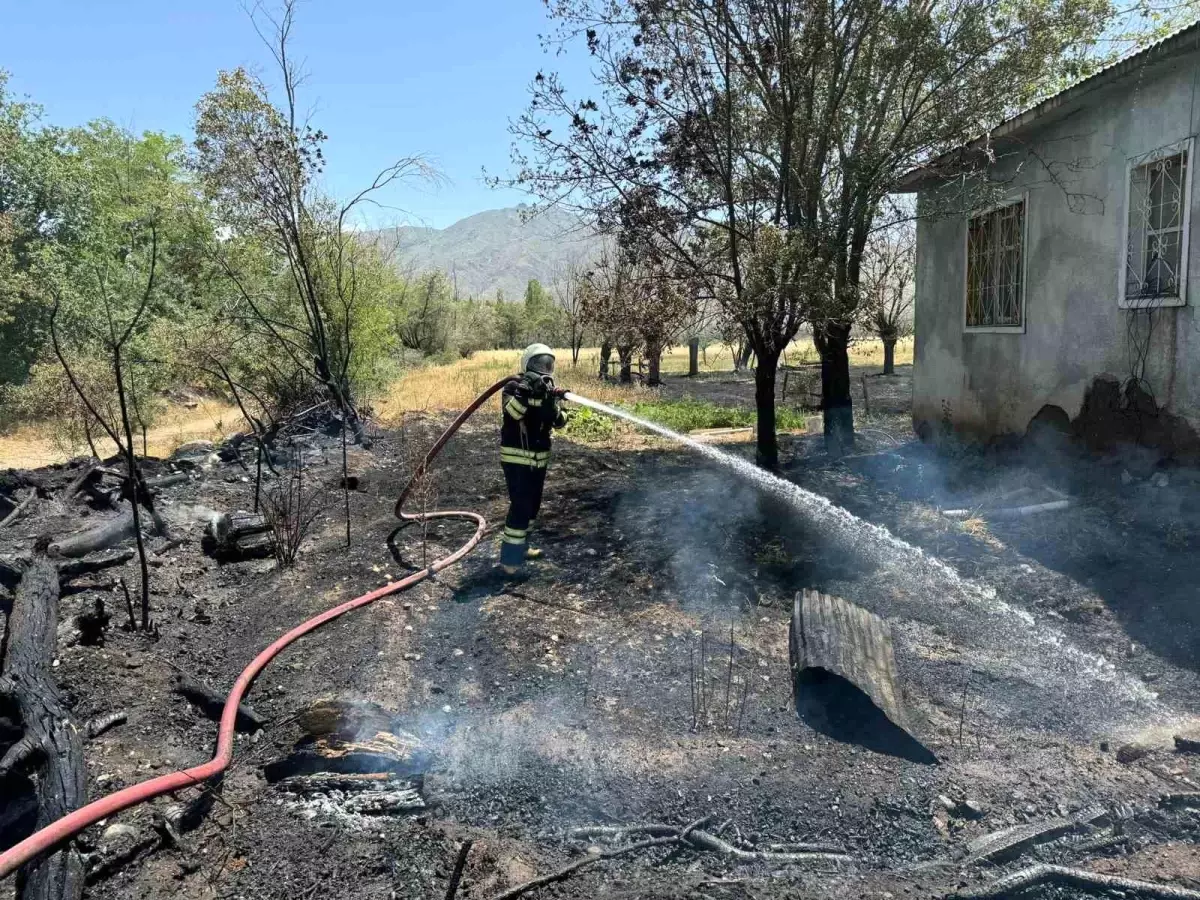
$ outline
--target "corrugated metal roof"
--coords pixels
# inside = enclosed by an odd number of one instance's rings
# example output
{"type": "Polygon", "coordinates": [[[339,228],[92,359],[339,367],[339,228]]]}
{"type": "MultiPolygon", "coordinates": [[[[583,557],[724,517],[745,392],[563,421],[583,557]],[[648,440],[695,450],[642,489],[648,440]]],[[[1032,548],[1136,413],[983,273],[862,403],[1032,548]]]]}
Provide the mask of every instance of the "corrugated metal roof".
{"type": "Polygon", "coordinates": [[[1003,121],[987,133],[940,157],[928,164],[911,170],[900,178],[895,187],[896,192],[908,192],[916,190],[929,178],[937,177],[939,169],[957,155],[977,149],[985,144],[1015,133],[1028,127],[1068,103],[1118,80],[1145,65],[1189,48],[1200,41],[1200,19],[1156,41],[1136,52],[1102,68],[1088,77],[1040,101],[1029,108],[1003,121]]]}

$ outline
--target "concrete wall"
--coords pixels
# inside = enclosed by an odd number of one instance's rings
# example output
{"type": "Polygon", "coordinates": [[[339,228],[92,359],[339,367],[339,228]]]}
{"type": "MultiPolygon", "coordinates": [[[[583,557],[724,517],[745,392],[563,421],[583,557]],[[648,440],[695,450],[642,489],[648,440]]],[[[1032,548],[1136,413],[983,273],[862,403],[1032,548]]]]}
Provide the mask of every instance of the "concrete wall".
{"type": "MultiPolygon", "coordinates": [[[[1085,106],[1020,137],[1022,143],[1002,153],[996,178],[1012,181],[1001,191],[1006,198],[1026,194],[1025,323],[1024,333],[980,333],[964,331],[966,214],[925,218],[926,213],[944,213],[962,186],[925,190],[919,198],[922,217],[918,224],[915,320],[914,421],[919,430],[948,423],[961,435],[983,439],[1024,432],[1031,418],[1047,403],[1062,407],[1072,419],[1078,414],[1085,390],[1096,376],[1107,373],[1124,381],[1131,373],[1128,312],[1118,307],[1118,275],[1122,259],[1128,159],[1195,135],[1200,122],[1197,92],[1200,55],[1192,55],[1090,97],[1085,106]]],[[[1200,206],[1193,176],[1186,307],[1156,309],[1146,377],[1159,404],[1195,425],[1200,419],[1200,326],[1193,304],[1200,304],[1200,206]]],[[[1188,164],[1195,168],[1200,147],[1197,140],[1188,164]]]]}

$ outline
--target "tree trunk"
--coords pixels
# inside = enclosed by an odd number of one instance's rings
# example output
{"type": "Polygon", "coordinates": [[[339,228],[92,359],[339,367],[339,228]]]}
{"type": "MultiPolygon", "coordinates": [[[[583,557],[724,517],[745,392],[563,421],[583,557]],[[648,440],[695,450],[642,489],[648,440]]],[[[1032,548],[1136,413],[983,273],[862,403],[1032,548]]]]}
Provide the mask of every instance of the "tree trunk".
{"type": "Polygon", "coordinates": [[[756,463],[763,468],[774,471],[778,466],[778,446],[776,428],[775,388],[777,372],[778,355],[759,353],[759,364],[755,371],[755,398],[757,419],[756,436],[756,463]]]}
{"type": "Polygon", "coordinates": [[[632,383],[632,365],[633,345],[626,346],[618,346],[617,350],[618,354],[620,367],[619,374],[619,383],[626,384],[632,383]]]}
{"type": "Polygon", "coordinates": [[[648,367],[648,373],[647,384],[651,386],[656,386],[661,385],[661,356],[662,352],[661,348],[648,346],[646,352],[648,367]]]}
{"type": "MultiPolygon", "coordinates": [[[[750,361],[754,351],[748,341],[739,348],[735,364],[735,371],[742,371],[749,366],[750,361]]],[[[760,359],[760,365],[762,365],[761,357],[760,359]]]]}
{"type": "MultiPolygon", "coordinates": [[[[59,573],[51,562],[40,558],[25,571],[9,616],[0,681],[0,691],[12,697],[21,717],[23,737],[7,749],[0,763],[0,777],[35,760],[40,770],[37,780],[38,806],[36,828],[41,828],[80,807],[87,797],[81,733],[69,716],[50,673],[56,647],[59,598],[59,573]]],[[[28,864],[18,873],[17,896],[23,900],[79,900],[85,883],[82,862],[74,846],[67,842],[59,851],[28,864]]]]}
{"type": "Polygon", "coordinates": [[[894,363],[896,338],[883,338],[884,354],[883,375],[895,375],[895,361],[894,363]]]}
{"type": "Polygon", "coordinates": [[[610,342],[606,341],[601,344],[600,352],[599,371],[599,378],[605,380],[610,376],[612,346],[610,342]]]}
{"type": "Polygon", "coordinates": [[[848,349],[851,326],[844,323],[830,323],[814,332],[814,340],[821,357],[822,407],[824,415],[824,433],[827,452],[840,456],[852,450],[854,443],[853,404],[851,394],[848,349]]]}
{"type": "Polygon", "coordinates": [[[691,337],[688,342],[689,364],[688,377],[696,377],[699,373],[699,337],[691,337]]]}

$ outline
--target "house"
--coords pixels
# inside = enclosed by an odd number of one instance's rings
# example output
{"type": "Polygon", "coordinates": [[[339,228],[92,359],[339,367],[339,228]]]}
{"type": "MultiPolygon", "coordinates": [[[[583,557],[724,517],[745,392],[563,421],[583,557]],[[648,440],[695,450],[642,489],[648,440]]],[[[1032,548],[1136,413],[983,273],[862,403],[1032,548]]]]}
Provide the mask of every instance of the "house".
{"type": "Polygon", "coordinates": [[[1193,174],[1200,115],[1200,23],[1196,23],[1014,116],[974,142],[904,176],[897,190],[918,195],[913,417],[918,433],[927,438],[946,431],[983,441],[1028,433],[1032,422],[1070,431],[1101,447],[1133,441],[1170,456],[1195,455],[1200,448],[1195,429],[1200,422],[1200,231],[1191,230],[1198,202],[1193,174]]]}

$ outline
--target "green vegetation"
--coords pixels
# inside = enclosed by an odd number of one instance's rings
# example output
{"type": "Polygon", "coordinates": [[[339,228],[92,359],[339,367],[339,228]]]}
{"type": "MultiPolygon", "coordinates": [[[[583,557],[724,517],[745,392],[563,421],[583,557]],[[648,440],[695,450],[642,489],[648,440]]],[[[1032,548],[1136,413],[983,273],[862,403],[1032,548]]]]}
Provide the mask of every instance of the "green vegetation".
{"type": "MultiPolygon", "coordinates": [[[[614,404],[637,416],[655,422],[682,433],[706,429],[750,427],[756,425],[756,413],[752,407],[729,407],[702,400],[688,399],[644,401],[614,404]]],[[[567,437],[585,443],[606,441],[614,436],[617,420],[586,407],[571,409],[569,421],[563,432],[567,437]]],[[[780,407],[777,416],[777,427],[781,430],[803,430],[807,422],[807,415],[790,407],[780,407]]]]}
{"type": "Polygon", "coordinates": [[[601,442],[609,439],[615,434],[615,422],[613,418],[587,407],[580,407],[571,410],[568,414],[568,422],[563,431],[564,435],[574,440],[585,443],[601,442]]]}
{"type": "MultiPolygon", "coordinates": [[[[705,400],[681,399],[641,402],[634,404],[631,411],[638,416],[658,423],[679,432],[688,432],[702,429],[747,427],[755,425],[757,420],[755,409],[748,407],[731,407],[721,406],[705,400]]],[[[798,430],[806,428],[807,415],[789,407],[779,407],[776,416],[776,427],[780,430],[798,430]]]]}

